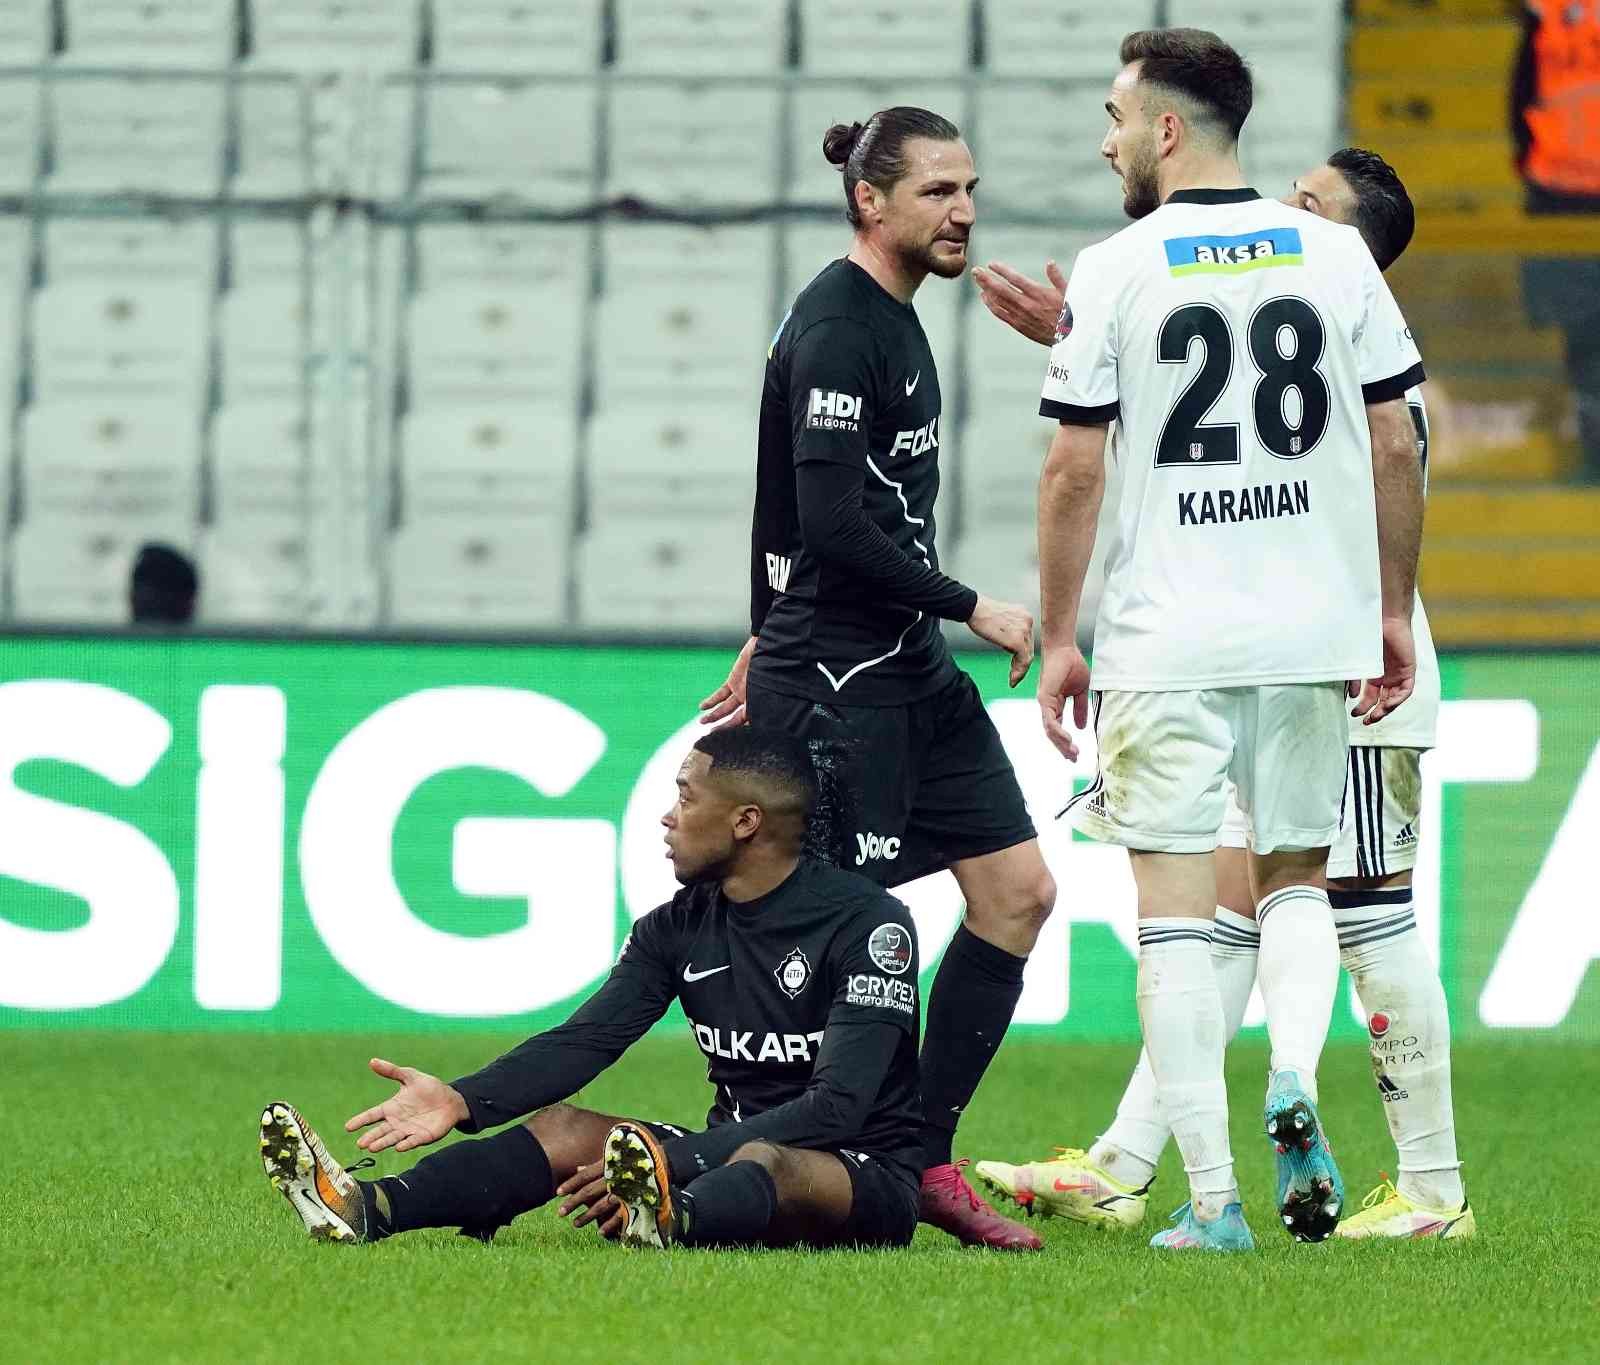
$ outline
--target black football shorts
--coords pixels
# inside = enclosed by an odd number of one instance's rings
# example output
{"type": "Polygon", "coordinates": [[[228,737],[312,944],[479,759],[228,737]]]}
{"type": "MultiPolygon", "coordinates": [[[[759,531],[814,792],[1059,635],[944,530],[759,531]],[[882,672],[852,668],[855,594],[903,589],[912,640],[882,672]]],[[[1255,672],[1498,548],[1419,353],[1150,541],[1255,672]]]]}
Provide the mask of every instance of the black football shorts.
{"type": "Polygon", "coordinates": [[[1037,837],[1019,786],[998,734],[969,675],[959,671],[947,686],[925,699],[901,706],[848,706],[791,696],[752,682],[747,691],[747,717],[752,723],[776,728],[806,740],[817,765],[821,793],[805,852],[891,888],[948,867],[955,862],[1003,850],[1037,837]]]}

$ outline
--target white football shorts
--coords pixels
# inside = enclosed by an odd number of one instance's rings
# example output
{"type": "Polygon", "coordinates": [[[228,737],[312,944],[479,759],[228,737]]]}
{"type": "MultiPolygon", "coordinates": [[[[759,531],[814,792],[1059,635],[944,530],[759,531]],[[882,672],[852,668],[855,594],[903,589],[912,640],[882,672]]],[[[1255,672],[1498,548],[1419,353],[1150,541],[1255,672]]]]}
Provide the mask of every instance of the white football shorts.
{"type": "MultiPolygon", "coordinates": [[[[1424,750],[1383,746],[1352,746],[1349,751],[1338,833],[1330,849],[1327,874],[1330,878],[1379,877],[1415,867],[1422,802],[1420,760],[1424,750]]],[[[1218,835],[1218,847],[1251,848],[1249,823],[1231,787],[1226,795],[1226,810],[1218,835]]]]}
{"type": "Polygon", "coordinates": [[[1068,804],[1076,827],[1090,838],[1151,852],[1204,853],[1217,848],[1231,783],[1248,818],[1258,852],[1331,845],[1337,833],[1349,735],[1344,683],[1329,682],[1164,692],[1100,692],[1094,694],[1098,765],[1095,781],[1068,804]]]}

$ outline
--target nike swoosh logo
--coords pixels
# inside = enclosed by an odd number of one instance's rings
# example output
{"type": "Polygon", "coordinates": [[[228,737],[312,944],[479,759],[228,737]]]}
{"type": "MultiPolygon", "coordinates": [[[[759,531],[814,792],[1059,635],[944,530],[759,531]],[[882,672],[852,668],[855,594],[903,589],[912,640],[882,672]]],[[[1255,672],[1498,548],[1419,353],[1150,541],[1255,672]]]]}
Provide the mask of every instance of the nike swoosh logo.
{"type": "Polygon", "coordinates": [[[1093,1182],[1081,1183],[1067,1183],[1058,1178],[1054,1182],[1054,1190],[1061,1192],[1069,1192],[1093,1189],[1093,1182]]]}
{"type": "Polygon", "coordinates": [[[908,397],[912,395],[917,386],[920,381],[920,369],[916,376],[909,380],[905,381],[905,395],[908,397]]]}
{"type": "Polygon", "coordinates": [[[730,969],[731,964],[727,964],[700,972],[695,972],[692,968],[692,964],[686,964],[683,974],[684,983],[693,983],[730,969]]]}

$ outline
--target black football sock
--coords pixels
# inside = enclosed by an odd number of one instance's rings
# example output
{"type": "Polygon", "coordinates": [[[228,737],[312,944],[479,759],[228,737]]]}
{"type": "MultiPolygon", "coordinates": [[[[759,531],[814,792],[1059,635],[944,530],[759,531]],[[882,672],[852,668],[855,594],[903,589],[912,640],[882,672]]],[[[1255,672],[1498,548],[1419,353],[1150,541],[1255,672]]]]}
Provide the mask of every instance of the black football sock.
{"type": "Polygon", "coordinates": [[[386,1177],[364,1190],[368,1215],[368,1240],[422,1228],[455,1227],[486,1240],[516,1216],[546,1203],[554,1193],[554,1179],[547,1154],[533,1134],[521,1124],[490,1137],[461,1142],[429,1155],[402,1174],[386,1177]]]}
{"type": "Polygon", "coordinates": [[[680,1240],[688,1246],[747,1245],[761,1243],[777,1210],[777,1192],[774,1178],[766,1168],[753,1161],[736,1161],[699,1176],[690,1187],[677,1192],[682,1214],[680,1240]]]}
{"type": "Polygon", "coordinates": [[[951,1162],[953,1137],[961,1114],[970,1102],[994,1054],[1003,1039],[1021,995],[1025,960],[977,937],[963,924],[957,929],[945,953],[929,993],[921,1058],[924,1164],[927,1168],[951,1162]]]}

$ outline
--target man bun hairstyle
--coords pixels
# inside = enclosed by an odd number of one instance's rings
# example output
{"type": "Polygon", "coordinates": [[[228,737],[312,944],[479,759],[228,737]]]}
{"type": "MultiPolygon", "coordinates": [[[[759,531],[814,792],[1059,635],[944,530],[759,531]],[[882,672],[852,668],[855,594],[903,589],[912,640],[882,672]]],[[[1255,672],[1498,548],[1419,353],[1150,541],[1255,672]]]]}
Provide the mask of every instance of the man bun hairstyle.
{"type": "Polygon", "coordinates": [[[1123,65],[1140,62],[1140,83],[1155,85],[1184,99],[1194,111],[1191,117],[1212,124],[1218,132],[1225,130],[1229,142],[1236,142],[1253,105],[1253,78],[1249,67],[1239,53],[1213,32],[1191,28],[1162,28],[1133,32],[1124,37],[1119,54],[1123,65]]]}
{"type": "Polygon", "coordinates": [[[818,788],[816,769],[806,742],[780,730],[748,724],[712,731],[700,737],[692,747],[710,758],[708,776],[726,778],[771,816],[789,815],[803,823],[810,817],[817,800],[818,788]]]}
{"type": "Polygon", "coordinates": [[[825,158],[842,171],[847,219],[854,228],[862,225],[854,189],[861,180],[886,193],[908,172],[904,144],[911,138],[923,137],[941,141],[957,141],[961,135],[956,125],[939,115],[920,107],[896,106],[873,113],[865,123],[835,124],[824,133],[822,147],[825,158]]]}
{"type": "Polygon", "coordinates": [[[1415,226],[1414,205],[1404,184],[1395,169],[1376,152],[1358,147],[1346,147],[1329,156],[1327,164],[1341,173],[1352,189],[1356,203],[1355,224],[1381,270],[1386,270],[1403,253],[1413,237],[1415,226]]]}

